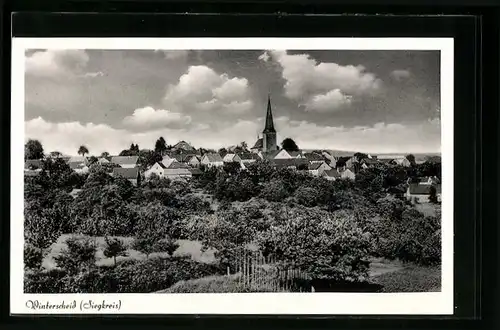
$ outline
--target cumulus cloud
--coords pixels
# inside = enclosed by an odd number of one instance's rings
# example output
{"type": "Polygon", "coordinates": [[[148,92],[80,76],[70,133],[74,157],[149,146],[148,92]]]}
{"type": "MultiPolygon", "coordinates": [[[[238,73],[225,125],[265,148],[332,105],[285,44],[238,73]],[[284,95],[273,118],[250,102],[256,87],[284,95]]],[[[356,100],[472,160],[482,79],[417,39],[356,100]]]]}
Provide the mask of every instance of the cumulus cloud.
{"type": "Polygon", "coordinates": [[[184,114],[161,109],[157,110],[151,107],[145,107],[134,110],[133,114],[124,118],[122,123],[127,127],[136,130],[147,130],[164,127],[182,127],[189,124],[191,121],[191,117],[184,114]]]}
{"type": "Polygon", "coordinates": [[[76,73],[82,73],[88,62],[89,58],[85,50],[74,50],[70,49],[66,50],[58,50],[51,49],[47,50],[36,51],[32,53],[27,53],[25,56],[25,70],[27,74],[41,76],[72,75],[76,73]]]}
{"type": "Polygon", "coordinates": [[[343,94],[339,89],[335,89],[330,91],[325,94],[320,94],[312,96],[307,102],[303,104],[306,110],[306,111],[323,112],[329,112],[334,111],[343,107],[351,104],[352,96],[343,94]]]}
{"type": "Polygon", "coordinates": [[[219,74],[209,67],[202,65],[198,66],[190,66],[185,74],[180,77],[178,83],[168,87],[164,100],[166,104],[173,108],[179,108],[197,111],[222,111],[239,114],[247,111],[252,108],[253,104],[250,98],[248,79],[236,77],[231,78],[226,74],[219,74]]]}
{"type": "Polygon", "coordinates": [[[411,74],[408,70],[395,70],[390,73],[391,77],[397,81],[401,81],[410,78],[411,74]]]}
{"type": "MultiPolygon", "coordinates": [[[[92,154],[99,154],[104,151],[116,154],[128,147],[133,142],[139,144],[140,148],[154,148],[154,143],[159,136],[164,136],[168,143],[175,143],[180,140],[185,140],[197,147],[218,148],[225,146],[237,144],[242,141],[253,144],[256,138],[256,133],[262,130],[262,120],[239,120],[229,123],[222,123],[217,127],[212,127],[206,124],[199,124],[187,126],[183,128],[174,128],[166,127],[144,132],[138,132],[126,129],[118,129],[104,124],[82,123],[78,122],[52,123],[40,117],[25,122],[25,138],[40,139],[46,151],[57,150],[70,155],[76,154],[79,146],[83,144],[87,146],[92,154]]],[[[372,126],[343,127],[325,126],[306,121],[291,120],[287,117],[277,117],[275,121],[279,142],[286,137],[292,137],[302,149],[331,149],[377,153],[394,152],[403,153],[440,152],[440,124],[438,120],[433,120],[410,124],[378,123],[372,126]],[[400,143],[403,138],[405,143],[400,143]]]]}
{"type": "Polygon", "coordinates": [[[323,62],[319,63],[307,54],[296,54],[292,55],[283,50],[271,50],[263,53],[258,59],[265,61],[272,60],[279,64],[282,70],[282,76],[285,81],[284,89],[286,97],[307,104],[315,104],[318,100],[325,101],[329,98],[333,98],[333,102],[329,109],[334,110],[338,106],[345,105],[350,96],[372,95],[378,92],[382,86],[382,81],[372,73],[366,71],[366,68],[360,65],[356,66],[350,65],[343,66],[336,63],[327,63],[323,62]],[[342,99],[340,95],[346,96],[342,99]]]}

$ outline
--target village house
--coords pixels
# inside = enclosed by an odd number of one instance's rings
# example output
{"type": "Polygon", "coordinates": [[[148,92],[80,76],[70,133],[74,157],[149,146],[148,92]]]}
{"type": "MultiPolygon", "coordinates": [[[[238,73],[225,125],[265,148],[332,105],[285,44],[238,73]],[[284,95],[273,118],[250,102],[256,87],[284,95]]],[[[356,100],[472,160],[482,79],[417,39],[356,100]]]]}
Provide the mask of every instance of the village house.
{"type": "Polygon", "coordinates": [[[118,165],[122,168],[136,168],[138,165],[138,156],[115,156],[111,158],[111,163],[118,165]]]}
{"type": "Polygon", "coordinates": [[[234,162],[240,162],[241,160],[241,159],[237,154],[233,153],[229,153],[224,156],[223,161],[227,163],[234,162]]]}
{"type": "Polygon", "coordinates": [[[340,173],[341,177],[341,178],[346,179],[355,180],[356,175],[355,175],[354,171],[348,168],[347,168],[340,173]]]}
{"type": "Polygon", "coordinates": [[[304,153],[303,156],[306,159],[311,163],[321,163],[325,161],[325,157],[322,155],[312,152],[314,153],[304,153]]]}
{"type": "Polygon", "coordinates": [[[115,177],[122,177],[126,179],[131,182],[134,186],[137,186],[140,182],[140,173],[138,168],[137,167],[131,168],[126,168],[118,167],[113,169],[112,176],[115,177]]]}
{"type": "Polygon", "coordinates": [[[146,179],[149,179],[151,175],[155,174],[156,175],[161,178],[165,177],[164,176],[164,171],[166,168],[166,166],[161,162],[156,162],[156,163],[152,165],[149,169],[144,172],[144,175],[146,179]]]}
{"type": "Polygon", "coordinates": [[[405,157],[403,158],[398,158],[394,159],[394,163],[398,165],[406,167],[410,167],[411,165],[410,161],[405,157]]]}
{"type": "Polygon", "coordinates": [[[68,164],[71,169],[75,172],[79,174],[85,174],[89,172],[89,167],[86,165],[88,164],[77,162],[69,162],[68,164]]]}
{"type": "Polygon", "coordinates": [[[319,176],[325,171],[333,169],[324,161],[320,162],[317,162],[309,163],[308,169],[309,173],[310,173],[315,176],[319,176]]]}
{"type": "Polygon", "coordinates": [[[435,185],[430,185],[415,183],[410,183],[407,189],[406,198],[411,201],[419,203],[426,203],[430,202],[429,198],[431,191],[431,187],[435,187],[437,200],[439,202],[441,202],[441,184],[435,185]]]}
{"type": "Polygon", "coordinates": [[[271,166],[272,166],[277,169],[288,168],[288,169],[301,170],[307,170],[308,168],[309,162],[305,159],[272,159],[274,160],[270,160],[271,166]]]}
{"type": "Polygon", "coordinates": [[[209,167],[216,167],[223,166],[224,162],[222,158],[219,154],[215,153],[208,153],[203,156],[201,160],[201,164],[206,166],[209,167]]]}
{"type": "Polygon", "coordinates": [[[99,157],[101,158],[98,158],[97,163],[101,165],[104,164],[109,164],[110,162],[107,158],[103,157],[99,157]]]}
{"type": "Polygon", "coordinates": [[[200,165],[200,160],[198,156],[196,155],[189,155],[185,158],[185,162],[191,166],[194,167],[199,167],[200,165]]]}
{"type": "Polygon", "coordinates": [[[238,158],[239,157],[242,164],[247,164],[257,162],[255,161],[262,159],[256,154],[246,152],[248,153],[242,153],[238,154],[238,158]]]}
{"type": "Polygon", "coordinates": [[[326,179],[330,181],[334,181],[341,178],[341,176],[339,172],[335,169],[329,169],[331,170],[326,170],[321,173],[321,176],[326,179]]]}
{"type": "Polygon", "coordinates": [[[375,159],[371,158],[366,158],[361,161],[361,168],[365,169],[374,167],[375,166],[379,164],[380,162],[375,159]]]}
{"type": "Polygon", "coordinates": [[[274,157],[273,159],[297,159],[304,158],[304,157],[301,152],[297,151],[288,151],[284,149],[282,149],[278,151],[278,152],[274,157]]]}

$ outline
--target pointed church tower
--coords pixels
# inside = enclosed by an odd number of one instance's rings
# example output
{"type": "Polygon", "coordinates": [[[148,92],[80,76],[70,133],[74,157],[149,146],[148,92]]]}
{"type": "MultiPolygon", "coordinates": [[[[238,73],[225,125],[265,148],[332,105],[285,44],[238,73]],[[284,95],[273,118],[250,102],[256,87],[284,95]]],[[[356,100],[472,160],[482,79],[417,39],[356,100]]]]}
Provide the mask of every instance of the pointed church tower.
{"type": "Polygon", "coordinates": [[[263,141],[262,152],[271,152],[277,150],[277,146],[276,131],[274,127],[273,117],[272,112],[271,106],[270,95],[268,95],[267,111],[265,127],[263,131],[263,141]]]}

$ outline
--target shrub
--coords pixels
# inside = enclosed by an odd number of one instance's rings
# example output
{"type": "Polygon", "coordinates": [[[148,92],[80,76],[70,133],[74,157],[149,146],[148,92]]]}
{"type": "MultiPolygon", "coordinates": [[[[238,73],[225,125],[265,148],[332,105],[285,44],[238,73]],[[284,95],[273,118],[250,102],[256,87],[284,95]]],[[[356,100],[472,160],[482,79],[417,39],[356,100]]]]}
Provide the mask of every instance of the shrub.
{"type": "Polygon", "coordinates": [[[109,258],[112,257],[113,259],[115,267],[116,265],[116,257],[119,256],[125,256],[127,255],[125,246],[121,240],[116,238],[111,238],[105,237],[105,240],[106,246],[103,252],[104,255],[109,258]]]}
{"type": "Polygon", "coordinates": [[[310,207],[316,206],[318,204],[318,200],[319,196],[322,192],[310,187],[300,186],[295,192],[294,196],[298,203],[305,206],[310,207]]]}
{"type": "Polygon", "coordinates": [[[288,191],[287,191],[285,186],[282,181],[277,179],[273,179],[268,183],[266,183],[260,194],[261,197],[269,201],[276,202],[280,202],[287,198],[289,195],[288,191]]]}
{"type": "Polygon", "coordinates": [[[62,293],[66,292],[64,285],[64,280],[66,273],[64,270],[54,269],[52,270],[45,270],[29,271],[25,271],[24,276],[24,293],[31,293],[35,294],[46,293],[62,293]]]}
{"type": "Polygon", "coordinates": [[[440,291],[441,287],[441,271],[440,267],[405,267],[407,268],[397,271],[383,274],[373,279],[373,282],[382,285],[382,292],[433,292],[440,291]]]}
{"type": "Polygon", "coordinates": [[[256,292],[269,292],[273,289],[262,286],[257,286],[250,287],[239,282],[239,278],[236,274],[231,276],[212,276],[196,279],[178,282],[166,290],[159,291],[158,293],[233,293],[256,292]]]}

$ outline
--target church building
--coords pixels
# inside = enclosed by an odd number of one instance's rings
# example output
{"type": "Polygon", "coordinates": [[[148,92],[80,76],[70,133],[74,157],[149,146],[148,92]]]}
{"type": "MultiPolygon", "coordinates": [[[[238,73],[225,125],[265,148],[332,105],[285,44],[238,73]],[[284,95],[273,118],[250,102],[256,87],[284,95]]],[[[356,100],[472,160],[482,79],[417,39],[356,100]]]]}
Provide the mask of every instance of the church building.
{"type": "Polygon", "coordinates": [[[272,152],[278,150],[277,139],[276,131],[274,127],[273,117],[272,113],[270,97],[268,97],[267,110],[265,126],[263,132],[263,137],[258,139],[255,144],[251,149],[252,151],[257,153],[261,151],[265,153],[268,152],[272,152]]]}

